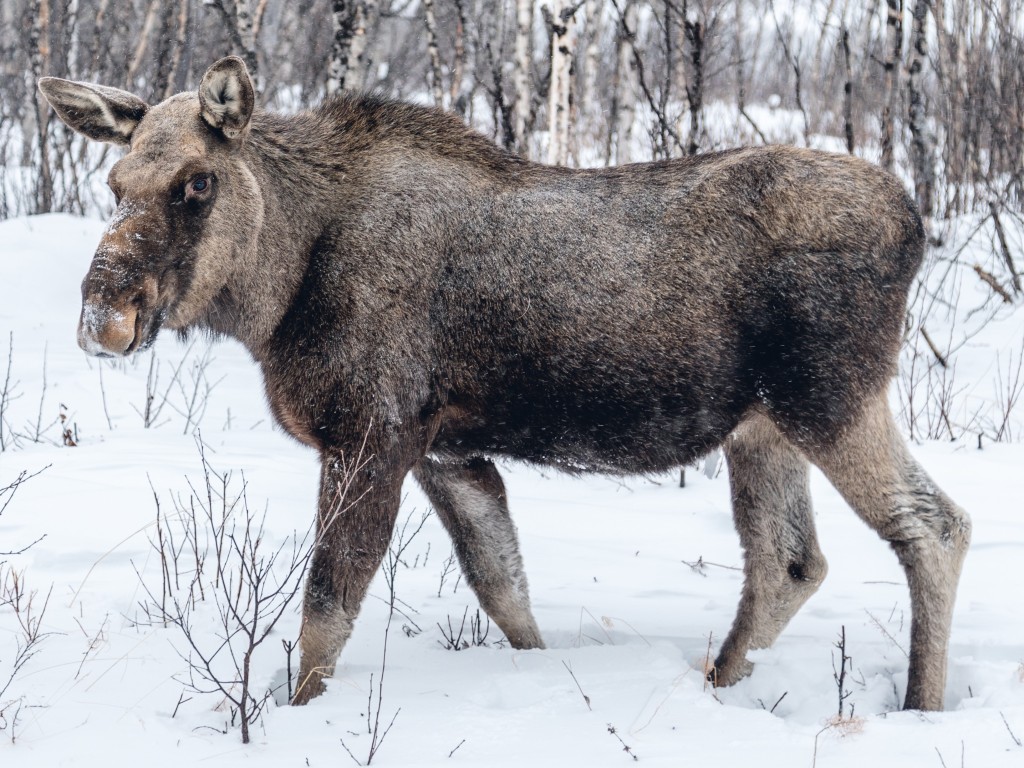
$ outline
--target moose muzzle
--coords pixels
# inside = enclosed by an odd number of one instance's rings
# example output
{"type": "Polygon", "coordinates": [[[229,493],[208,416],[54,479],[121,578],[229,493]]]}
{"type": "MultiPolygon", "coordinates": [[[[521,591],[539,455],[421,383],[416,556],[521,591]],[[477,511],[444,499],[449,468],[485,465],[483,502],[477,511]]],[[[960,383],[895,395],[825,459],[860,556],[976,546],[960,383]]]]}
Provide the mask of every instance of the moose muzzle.
{"type": "Polygon", "coordinates": [[[119,308],[111,305],[86,300],[83,304],[78,331],[78,342],[80,347],[90,355],[101,357],[125,356],[134,351],[142,341],[141,336],[142,329],[138,309],[130,304],[119,308]]]}
{"type": "Polygon", "coordinates": [[[156,240],[151,227],[145,228],[138,208],[122,205],[101,241],[82,285],[82,309],[78,330],[78,345],[88,354],[101,357],[119,357],[129,355],[144,345],[155,330],[152,322],[158,295],[158,283],[155,275],[145,267],[148,253],[141,247],[156,240]]]}

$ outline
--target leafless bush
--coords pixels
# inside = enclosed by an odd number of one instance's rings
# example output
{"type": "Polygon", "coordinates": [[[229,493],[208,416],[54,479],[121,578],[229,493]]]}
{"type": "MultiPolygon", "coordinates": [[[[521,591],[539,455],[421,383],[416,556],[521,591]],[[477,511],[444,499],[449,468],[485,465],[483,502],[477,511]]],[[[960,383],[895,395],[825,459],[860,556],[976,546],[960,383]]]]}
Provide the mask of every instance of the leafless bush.
{"type": "MultiPolygon", "coordinates": [[[[211,393],[224,378],[211,382],[208,376],[208,368],[213,361],[212,354],[212,347],[208,345],[201,356],[193,358],[189,367],[189,380],[187,384],[180,375],[175,377],[181,398],[180,406],[171,402],[172,409],[185,419],[183,435],[198,428],[202,419],[205,414],[211,393]]],[[[181,369],[180,364],[176,374],[181,369]]]]}
{"type": "Polygon", "coordinates": [[[1015,364],[1013,352],[1011,350],[1004,372],[998,351],[996,355],[996,381],[994,385],[998,410],[990,428],[993,442],[1005,441],[1010,442],[1014,440],[1014,430],[1012,418],[1024,392],[1024,340],[1022,340],[1020,348],[1017,352],[1015,364]]]}
{"type": "MultiPolygon", "coordinates": [[[[371,737],[365,762],[360,762],[342,737],[340,742],[344,750],[357,765],[370,766],[401,710],[397,708],[385,727],[382,723],[383,695],[390,631],[393,618],[397,612],[411,622],[408,615],[399,605],[409,606],[397,597],[395,588],[398,566],[410,567],[403,557],[430,516],[429,512],[422,513],[417,524],[410,530],[410,526],[415,510],[411,510],[402,524],[396,530],[382,565],[382,569],[388,590],[388,619],[385,626],[380,670],[377,682],[375,701],[374,676],[370,677],[366,716],[367,734],[371,737]]],[[[413,636],[421,631],[417,625],[414,629],[405,626],[406,635],[413,636]]]]}
{"type": "MultiPolygon", "coordinates": [[[[842,626],[838,641],[833,645],[840,653],[840,662],[837,669],[834,652],[832,660],[834,680],[837,686],[838,694],[838,706],[837,717],[840,719],[844,718],[845,701],[852,695],[852,691],[846,688],[846,679],[848,672],[852,671],[852,658],[847,653],[845,626],[842,626]]],[[[854,706],[850,707],[850,718],[854,713],[854,706]]]]}
{"type": "Polygon", "coordinates": [[[178,629],[176,636],[185,645],[177,650],[189,666],[183,685],[197,694],[218,694],[231,713],[231,722],[239,722],[243,744],[249,742],[249,727],[259,721],[274,693],[253,678],[253,657],[301,591],[304,574],[315,546],[343,510],[344,498],[340,498],[329,520],[286,537],[276,546],[268,543],[265,528],[266,512],[256,513],[250,508],[244,476],[237,482],[231,472],[220,473],[209,464],[201,439],[196,436],[203,476],[198,486],[189,480],[189,494],[173,496],[173,515],[163,514],[158,494],[154,493],[157,509],[156,535],[151,543],[159,559],[161,575],[158,589],[139,573],[147,597],[139,607],[148,622],[178,629]],[[217,629],[211,633],[204,629],[210,619],[217,629]]]}
{"type": "Polygon", "coordinates": [[[826,720],[824,725],[815,735],[812,762],[812,768],[816,767],[819,737],[828,732],[832,732],[842,737],[858,734],[864,729],[865,719],[855,715],[854,705],[850,706],[848,715],[845,711],[845,705],[852,692],[846,686],[847,677],[852,671],[852,659],[847,653],[845,626],[842,626],[838,640],[833,644],[839,653],[839,663],[837,667],[835,653],[832,659],[833,677],[837,687],[838,709],[837,713],[826,720]]]}
{"type": "Polygon", "coordinates": [[[476,609],[474,617],[468,614],[469,609],[467,606],[457,629],[454,627],[450,614],[447,618],[447,629],[439,623],[437,625],[442,635],[442,639],[437,641],[445,650],[459,651],[474,647],[485,647],[489,646],[487,639],[490,628],[489,618],[485,616],[481,618],[480,610],[476,609]],[[468,634],[467,633],[467,616],[469,621],[468,634]]]}
{"type": "Polygon", "coordinates": [[[461,573],[458,563],[456,554],[453,547],[448,557],[443,561],[437,594],[437,597],[440,598],[445,585],[453,573],[456,576],[452,591],[453,596],[455,594],[461,581],[461,573]]]}
{"type": "Polygon", "coordinates": [[[172,367],[169,380],[162,386],[160,380],[161,362],[158,358],[155,350],[151,352],[145,387],[145,397],[143,406],[131,405],[142,420],[144,428],[155,428],[168,424],[169,418],[160,419],[167,407],[184,419],[183,435],[198,429],[206,412],[211,394],[224,377],[211,382],[208,373],[213,360],[212,346],[207,345],[199,355],[194,354],[196,342],[192,341],[172,367]]]}
{"type": "MultiPolygon", "coordinates": [[[[14,480],[9,482],[6,486],[0,487],[0,518],[5,513],[19,488],[27,481],[37,476],[47,469],[51,465],[48,465],[42,469],[30,474],[26,471],[22,471],[16,476],[14,480]]],[[[21,555],[45,537],[40,537],[29,544],[15,551],[0,551],[0,557],[7,557],[21,555]]],[[[0,568],[4,567],[8,561],[0,559],[0,568]]]]}
{"type": "MultiPolygon", "coordinates": [[[[13,743],[16,739],[20,713],[25,703],[25,695],[14,695],[13,685],[26,666],[40,651],[46,635],[42,628],[52,588],[41,598],[38,592],[28,586],[24,571],[10,566],[9,560],[0,560],[0,618],[13,617],[13,626],[6,636],[14,642],[11,648],[6,639],[0,653],[0,732],[5,732],[13,743]]],[[[5,513],[20,486],[43,471],[39,470],[32,474],[23,471],[12,481],[0,489],[0,517],[5,513]]],[[[24,553],[44,537],[39,538],[15,551],[0,551],[0,557],[15,557],[24,553]]]]}
{"type": "Polygon", "coordinates": [[[134,404],[131,406],[142,419],[144,428],[154,428],[165,423],[159,421],[160,414],[167,403],[172,388],[178,381],[188,350],[179,363],[173,370],[171,378],[161,394],[159,387],[160,363],[156,355],[156,350],[151,350],[150,355],[150,362],[146,379],[144,404],[141,409],[134,404]]]}
{"type": "Polygon", "coordinates": [[[8,352],[3,382],[0,386],[0,453],[16,445],[17,436],[11,428],[9,418],[10,404],[20,396],[17,391],[18,381],[12,382],[11,377],[13,366],[13,355],[14,347],[12,330],[9,334],[8,343],[8,352]]]}
{"type": "Polygon", "coordinates": [[[37,591],[28,587],[23,572],[10,568],[3,568],[0,572],[0,612],[9,612],[14,616],[15,622],[13,657],[5,665],[6,669],[0,671],[0,732],[7,731],[13,744],[15,740],[20,713],[25,701],[24,695],[8,699],[8,692],[15,680],[32,658],[40,652],[42,643],[47,634],[41,630],[52,591],[52,585],[41,602],[37,591]]]}

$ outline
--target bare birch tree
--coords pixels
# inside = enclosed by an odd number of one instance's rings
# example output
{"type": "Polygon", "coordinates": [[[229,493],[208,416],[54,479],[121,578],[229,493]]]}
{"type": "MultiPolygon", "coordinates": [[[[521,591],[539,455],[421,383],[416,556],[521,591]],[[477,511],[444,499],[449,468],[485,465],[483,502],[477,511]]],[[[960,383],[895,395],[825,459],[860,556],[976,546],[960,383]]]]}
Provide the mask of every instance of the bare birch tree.
{"type": "Polygon", "coordinates": [[[466,0],[453,0],[456,12],[454,36],[454,59],[449,90],[449,99],[452,109],[460,114],[464,114],[466,105],[462,93],[462,88],[465,71],[467,54],[466,49],[466,36],[467,20],[465,6],[466,0]]]}
{"type": "Polygon", "coordinates": [[[598,82],[601,60],[601,53],[603,26],[603,19],[602,8],[604,4],[599,0],[587,0],[586,6],[587,45],[585,50],[584,69],[584,75],[581,97],[582,113],[588,117],[592,117],[599,104],[598,82]]]}
{"type": "Polygon", "coordinates": [[[161,4],[160,0],[150,0],[144,21],[129,66],[125,75],[125,87],[132,87],[138,75],[140,69],[147,60],[148,48],[156,23],[158,10],[161,4]]]}
{"type": "Polygon", "coordinates": [[[617,26],[616,47],[616,73],[613,90],[611,115],[614,133],[614,145],[609,147],[608,158],[609,163],[620,164],[628,163],[634,160],[632,149],[632,133],[635,120],[635,105],[639,87],[635,46],[635,34],[637,19],[637,3],[633,0],[627,0],[617,26]]]}
{"type": "Polygon", "coordinates": [[[212,4],[220,13],[223,19],[236,53],[242,57],[253,79],[255,87],[259,90],[258,81],[258,63],[255,30],[253,24],[253,18],[249,6],[249,0],[236,0],[229,6],[226,0],[205,0],[208,4],[212,4]]]}
{"type": "MultiPolygon", "coordinates": [[[[705,41],[706,25],[699,18],[690,21],[687,1],[683,0],[682,7],[683,27],[685,38],[689,46],[689,56],[691,64],[691,75],[686,85],[686,92],[689,105],[690,123],[687,154],[697,154],[704,129],[703,112],[705,93],[705,41]]],[[[799,70],[797,70],[797,97],[799,102],[799,70]]]]}
{"type": "Polygon", "coordinates": [[[368,57],[370,35],[375,26],[379,10],[378,0],[355,0],[355,17],[352,37],[348,53],[348,62],[346,78],[346,88],[353,90],[363,90],[366,86],[366,75],[370,63],[368,57]]]}
{"type": "Polygon", "coordinates": [[[844,88],[843,109],[844,135],[848,153],[853,154],[855,147],[855,138],[852,112],[853,90],[853,78],[851,60],[851,52],[849,38],[849,31],[844,22],[840,31],[840,38],[843,58],[844,88]]]}
{"type": "Polygon", "coordinates": [[[332,0],[331,7],[333,36],[327,76],[326,89],[328,94],[337,93],[345,87],[349,63],[349,54],[356,21],[356,10],[359,0],[332,0]]]}
{"type": "Polygon", "coordinates": [[[551,75],[548,97],[548,125],[549,139],[547,160],[550,164],[563,165],[568,163],[570,138],[569,133],[572,101],[573,65],[575,42],[575,13],[579,6],[570,0],[552,0],[551,6],[547,9],[551,28],[551,75]]]}
{"type": "Polygon", "coordinates": [[[885,47],[883,100],[882,107],[880,144],[881,150],[880,165],[888,170],[892,171],[894,166],[894,119],[899,110],[895,107],[899,91],[898,84],[902,63],[903,23],[903,0],[886,0],[887,9],[885,47]]]}
{"type": "Polygon", "coordinates": [[[513,112],[514,144],[519,154],[527,156],[529,151],[527,133],[530,117],[532,96],[531,79],[533,48],[533,36],[534,0],[516,0],[516,25],[514,67],[514,97],[513,112]]]}
{"type": "Polygon", "coordinates": [[[913,169],[917,202],[923,216],[930,217],[933,211],[935,172],[931,138],[926,123],[925,107],[922,86],[923,67],[927,57],[927,38],[926,21],[930,5],[930,0],[916,0],[912,13],[911,49],[908,67],[908,122],[911,133],[911,161],[913,169]]]}
{"type": "Polygon", "coordinates": [[[434,8],[434,0],[422,0],[427,37],[427,46],[429,62],[429,81],[432,98],[436,107],[443,107],[442,70],[438,42],[437,21],[434,8]]]}
{"type": "Polygon", "coordinates": [[[27,72],[27,92],[31,108],[25,111],[34,118],[36,139],[40,154],[39,160],[40,170],[35,192],[35,213],[49,212],[53,206],[53,180],[50,166],[49,149],[49,110],[42,106],[42,97],[34,86],[34,82],[42,75],[50,71],[50,49],[49,45],[50,23],[50,11],[49,0],[33,0],[30,6],[31,22],[29,41],[31,62],[31,70],[27,72]]]}
{"type": "Polygon", "coordinates": [[[175,35],[172,45],[168,76],[163,98],[167,98],[185,87],[181,76],[183,59],[187,44],[187,40],[190,18],[190,0],[179,0],[175,27],[174,31],[175,35]]]}

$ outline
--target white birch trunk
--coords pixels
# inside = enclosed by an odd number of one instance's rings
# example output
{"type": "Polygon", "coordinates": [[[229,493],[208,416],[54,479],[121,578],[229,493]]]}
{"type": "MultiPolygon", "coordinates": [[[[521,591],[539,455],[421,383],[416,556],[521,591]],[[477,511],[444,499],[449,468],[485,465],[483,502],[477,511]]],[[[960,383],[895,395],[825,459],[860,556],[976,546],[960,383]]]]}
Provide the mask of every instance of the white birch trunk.
{"type": "Polygon", "coordinates": [[[601,54],[601,48],[603,27],[602,22],[604,3],[600,0],[587,0],[586,9],[586,22],[588,29],[588,43],[585,54],[584,75],[584,82],[581,101],[583,113],[589,118],[593,116],[599,111],[597,91],[601,54]]]}
{"type": "Polygon", "coordinates": [[[134,90],[134,81],[138,71],[145,59],[149,41],[155,25],[156,15],[160,2],[159,0],[151,0],[127,74],[125,86],[128,90],[134,90]]]}
{"type": "Polygon", "coordinates": [[[516,145],[519,153],[524,156],[528,155],[528,143],[527,129],[532,95],[530,85],[530,80],[533,49],[533,34],[534,0],[516,0],[516,27],[514,73],[513,77],[514,92],[513,119],[516,145]]]}
{"type": "Polygon", "coordinates": [[[235,18],[238,34],[242,44],[242,54],[250,74],[255,79],[257,72],[257,62],[255,38],[253,23],[248,4],[250,0],[235,0],[235,18]]]}
{"type": "Polygon", "coordinates": [[[887,0],[885,59],[885,75],[883,87],[883,100],[880,143],[881,147],[880,165],[892,172],[894,165],[894,128],[895,104],[898,91],[899,74],[902,64],[903,16],[903,0],[887,0]]]}
{"type": "Polygon", "coordinates": [[[440,56],[437,38],[437,24],[434,9],[434,0],[423,0],[424,15],[427,34],[427,46],[430,63],[430,79],[431,93],[435,106],[443,109],[442,73],[440,56]]]}
{"type": "Polygon", "coordinates": [[[454,64],[449,93],[449,102],[452,109],[458,111],[463,108],[460,105],[460,98],[465,69],[466,57],[465,39],[467,22],[464,6],[464,0],[455,0],[457,14],[454,47],[454,64]]]}
{"type": "Polygon", "coordinates": [[[80,50],[80,37],[78,25],[79,5],[79,0],[69,0],[65,9],[65,28],[68,41],[68,48],[66,60],[67,64],[67,75],[69,79],[78,79],[80,68],[79,64],[80,50]]]}
{"type": "Polygon", "coordinates": [[[189,15],[189,0],[180,0],[178,11],[176,28],[169,69],[169,75],[164,97],[168,98],[179,90],[179,83],[181,79],[180,73],[183,55],[188,42],[187,38],[189,15]]]}
{"type": "Polygon", "coordinates": [[[88,79],[98,79],[100,69],[98,52],[104,43],[102,39],[105,19],[108,9],[110,0],[100,0],[98,7],[93,18],[92,40],[87,55],[87,66],[80,75],[88,79]]]}
{"type": "Polygon", "coordinates": [[[327,94],[332,95],[343,89],[346,83],[350,49],[354,27],[352,0],[332,0],[331,9],[333,35],[331,52],[329,60],[326,87],[327,94]]]}
{"type": "Polygon", "coordinates": [[[912,136],[911,145],[911,157],[914,174],[917,202],[923,217],[929,218],[933,212],[935,177],[935,163],[932,148],[932,141],[928,129],[922,84],[924,66],[927,59],[927,15],[929,11],[929,0],[916,0],[912,13],[911,46],[908,69],[908,121],[912,136]]]}
{"type": "MultiPolygon", "coordinates": [[[[50,171],[48,132],[48,109],[44,106],[45,101],[35,86],[35,82],[39,77],[50,73],[49,27],[50,23],[50,13],[49,0],[33,0],[29,7],[32,19],[29,36],[29,45],[30,69],[25,72],[26,90],[29,100],[29,109],[25,111],[34,118],[35,138],[39,149],[38,168],[39,172],[32,213],[47,213],[53,208],[53,183],[50,171]]],[[[25,133],[25,145],[29,146],[28,138],[31,134],[25,133]]]]}
{"type": "Polygon", "coordinates": [[[573,53],[575,45],[575,21],[572,15],[563,18],[571,9],[569,0],[553,0],[551,7],[551,14],[554,27],[551,46],[551,82],[549,88],[548,120],[549,138],[547,162],[554,165],[564,165],[568,163],[573,53]]]}
{"type": "Polygon", "coordinates": [[[259,0],[253,19],[253,39],[257,40],[261,31],[263,20],[268,3],[268,0],[259,0]]]}
{"type": "MultiPolygon", "coordinates": [[[[635,118],[635,109],[636,97],[639,85],[633,46],[634,41],[627,36],[620,22],[620,31],[617,44],[618,70],[617,90],[615,95],[616,101],[615,132],[616,138],[614,164],[624,164],[634,161],[632,149],[632,131],[635,118]]],[[[629,0],[623,12],[626,30],[635,34],[637,21],[637,8],[635,0],[629,0]]]]}
{"type": "Polygon", "coordinates": [[[356,7],[355,24],[348,59],[348,70],[346,78],[346,88],[353,90],[361,90],[365,88],[368,62],[367,57],[369,34],[375,23],[378,10],[378,0],[361,0],[356,7]]]}

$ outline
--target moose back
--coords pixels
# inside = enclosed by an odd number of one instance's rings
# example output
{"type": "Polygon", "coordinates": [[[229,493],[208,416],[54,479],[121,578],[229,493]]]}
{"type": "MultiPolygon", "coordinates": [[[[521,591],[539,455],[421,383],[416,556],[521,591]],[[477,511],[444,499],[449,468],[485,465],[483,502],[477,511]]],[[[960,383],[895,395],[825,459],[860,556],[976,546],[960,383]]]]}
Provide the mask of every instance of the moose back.
{"type": "Polygon", "coordinates": [[[503,484],[492,459],[526,460],[574,472],[639,473],[679,466],[724,443],[736,525],[745,553],[745,580],[737,617],[711,672],[717,684],[730,684],[750,672],[747,650],[769,646],[826,575],[807,491],[809,461],[820,467],[858,515],[891,544],[908,574],[913,613],[907,708],[942,708],[952,605],[971,530],[968,517],[929,479],[905,448],[885,400],[903,329],[907,292],[923,256],[923,229],[914,205],[896,179],[855,158],[786,147],[743,149],[669,161],[588,171],[537,165],[501,150],[450,114],[369,96],[342,95],[311,111],[286,116],[259,110],[242,60],[229,56],[207,70],[199,89],[151,106],[126,91],[50,78],[40,80],[41,90],[66,124],[90,138],[128,147],[108,176],[118,207],[83,283],[79,344],[94,356],[127,356],[151,343],[160,329],[204,329],[240,339],[260,366],[277,422],[322,457],[318,545],[306,583],[298,704],[318,695],[349,635],[362,600],[389,544],[405,476],[412,471],[453,539],[463,571],[482,606],[517,648],[542,648],[503,484]]]}

